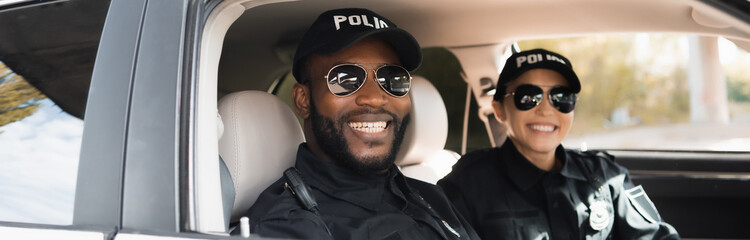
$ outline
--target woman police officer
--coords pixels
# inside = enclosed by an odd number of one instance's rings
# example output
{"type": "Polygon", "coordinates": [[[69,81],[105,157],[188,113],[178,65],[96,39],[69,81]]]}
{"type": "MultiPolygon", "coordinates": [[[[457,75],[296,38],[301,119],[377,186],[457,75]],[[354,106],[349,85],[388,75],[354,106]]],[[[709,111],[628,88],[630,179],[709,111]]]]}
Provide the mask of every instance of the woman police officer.
{"type": "Polygon", "coordinates": [[[677,232],[668,224],[662,221],[656,209],[645,193],[641,186],[633,186],[627,170],[612,161],[613,157],[603,152],[582,152],[565,149],[561,144],[572,124],[577,95],[581,88],[580,83],[568,59],[556,53],[541,49],[536,49],[513,54],[508,58],[498,80],[498,87],[492,104],[497,119],[508,127],[508,138],[501,147],[476,151],[463,156],[453,168],[451,173],[438,182],[453,203],[483,239],[647,239],[660,238],[679,239],[677,232]]]}

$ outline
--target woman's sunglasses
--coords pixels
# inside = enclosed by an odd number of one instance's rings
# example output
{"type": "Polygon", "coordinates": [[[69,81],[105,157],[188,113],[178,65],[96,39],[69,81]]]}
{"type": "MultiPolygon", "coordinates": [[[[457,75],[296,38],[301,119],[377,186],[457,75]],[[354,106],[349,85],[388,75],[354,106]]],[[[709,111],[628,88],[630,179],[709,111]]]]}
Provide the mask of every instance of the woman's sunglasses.
{"type": "MultiPolygon", "coordinates": [[[[521,84],[512,93],[506,93],[504,97],[513,96],[515,107],[522,111],[530,110],[541,103],[544,93],[543,89],[538,86],[527,84],[521,84]]],[[[549,90],[548,95],[550,104],[560,112],[563,113],[568,113],[574,110],[577,99],[577,94],[571,91],[569,88],[561,86],[555,86],[549,90]]]]}
{"type": "MultiPolygon", "coordinates": [[[[326,76],[328,88],[335,95],[341,97],[351,95],[360,89],[364,84],[367,78],[367,70],[360,65],[356,64],[340,64],[331,68],[326,76]]],[[[400,66],[392,65],[384,65],[374,70],[376,81],[381,88],[390,95],[396,97],[403,97],[409,92],[411,84],[411,76],[407,70],[400,66]]]]}

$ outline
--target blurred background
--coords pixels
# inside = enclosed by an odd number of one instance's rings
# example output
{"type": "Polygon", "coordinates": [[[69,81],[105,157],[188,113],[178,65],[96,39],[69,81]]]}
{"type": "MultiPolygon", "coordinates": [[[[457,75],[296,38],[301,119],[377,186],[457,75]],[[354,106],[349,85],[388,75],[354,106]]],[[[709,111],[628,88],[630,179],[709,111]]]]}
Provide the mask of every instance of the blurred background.
{"type": "MultiPolygon", "coordinates": [[[[563,143],[567,148],[613,149],[711,151],[750,151],[750,54],[723,38],[679,34],[635,33],[521,41],[517,42],[520,50],[543,48],[557,52],[569,58],[582,83],[582,88],[576,108],[573,127],[563,143]]],[[[424,64],[413,74],[424,76],[435,84],[445,101],[449,116],[450,131],[446,148],[460,152],[462,125],[466,92],[466,82],[454,80],[462,79],[460,65],[450,52],[443,48],[429,48],[424,50],[424,64]]],[[[483,122],[477,117],[476,102],[472,99],[469,117],[468,151],[489,147],[490,143],[483,122]]]]}

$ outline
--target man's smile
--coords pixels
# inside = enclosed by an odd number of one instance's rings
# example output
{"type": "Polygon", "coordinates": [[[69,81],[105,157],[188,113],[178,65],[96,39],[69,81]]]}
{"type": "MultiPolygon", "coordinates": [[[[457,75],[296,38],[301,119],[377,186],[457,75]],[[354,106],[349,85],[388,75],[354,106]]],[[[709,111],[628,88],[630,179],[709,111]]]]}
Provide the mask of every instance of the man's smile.
{"type": "Polygon", "coordinates": [[[342,119],[351,130],[352,133],[359,138],[365,141],[381,140],[385,137],[391,135],[390,127],[396,119],[395,114],[384,110],[375,112],[369,111],[362,111],[350,113],[342,119]]]}
{"type": "Polygon", "coordinates": [[[379,133],[385,131],[388,126],[389,125],[387,121],[377,121],[373,122],[348,122],[348,124],[353,130],[366,133],[379,133]]]}

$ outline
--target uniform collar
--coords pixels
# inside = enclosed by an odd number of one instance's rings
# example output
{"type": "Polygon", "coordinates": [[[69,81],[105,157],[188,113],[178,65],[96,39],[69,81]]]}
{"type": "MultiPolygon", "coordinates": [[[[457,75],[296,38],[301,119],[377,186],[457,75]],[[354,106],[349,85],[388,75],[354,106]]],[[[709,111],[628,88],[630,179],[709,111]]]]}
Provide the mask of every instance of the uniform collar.
{"type": "Polygon", "coordinates": [[[560,172],[564,177],[578,180],[583,181],[587,181],[587,178],[583,174],[580,168],[581,164],[576,162],[582,160],[574,158],[566,151],[562,145],[559,145],[556,150],[556,154],[563,162],[563,166],[560,172]]]}
{"type": "MultiPolygon", "coordinates": [[[[502,159],[506,166],[502,166],[513,183],[523,191],[527,191],[541,179],[548,172],[540,169],[534,165],[518,151],[512,141],[508,138],[500,148],[498,159],[502,159]]],[[[563,167],[560,171],[553,170],[552,173],[559,172],[563,177],[586,181],[586,178],[584,177],[577,164],[573,163],[562,145],[558,145],[555,151],[556,157],[562,161],[563,167]]]]}
{"type": "MultiPolygon", "coordinates": [[[[312,187],[317,189],[330,197],[338,199],[372,210],[377,211],[378,206],[382,206],[383,198],[388,185],[393,185],[392,189],[397,189],[395,182],[397,178],[405,178],[395,165],[391,166],[387,174],[379,175],[363,175],[332,163],[326,162],[320,159],[311,152],[304,143],[298,147],[296,167],[301,173],[306,183],[312,187]]],[[[394,194],[401,198],[405,198],[403,194],[397,191],[394,194]]],[[[406,188],[400,191],[408,191],[406,188]]]]}

